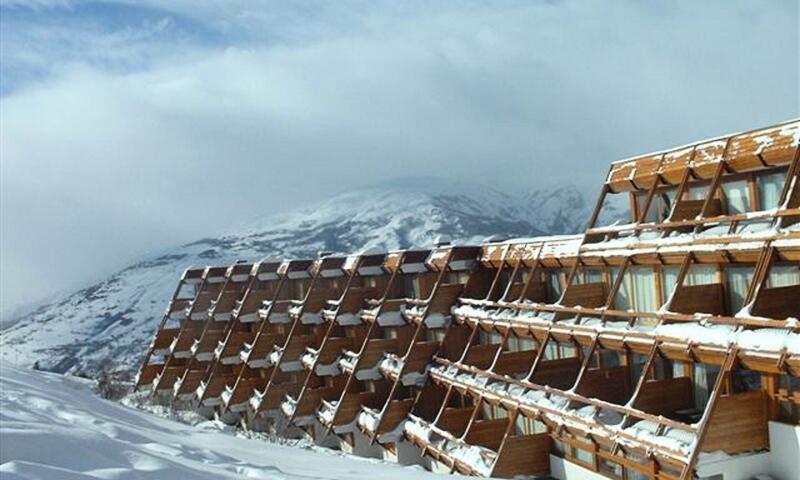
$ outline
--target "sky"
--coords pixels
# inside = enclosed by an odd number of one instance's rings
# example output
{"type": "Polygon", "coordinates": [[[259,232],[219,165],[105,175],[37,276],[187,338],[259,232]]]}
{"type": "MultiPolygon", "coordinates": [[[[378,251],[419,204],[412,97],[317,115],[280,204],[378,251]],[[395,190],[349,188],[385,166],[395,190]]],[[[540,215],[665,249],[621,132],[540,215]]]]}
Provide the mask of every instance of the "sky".
{"type": "Polygon", "coordinates": [[[773,1],[464,1],[360,1],[142,0],[138,1],[0,0],[0,312],[7,317],[24,306],[88,284],[147,254],[222,231],[255,218],[304,205],[359,186],[402,176],[436,176],[530,190],[569,181],[595,194],[611,160],[800,117],[800,23],[797,0],[773,1]]]}

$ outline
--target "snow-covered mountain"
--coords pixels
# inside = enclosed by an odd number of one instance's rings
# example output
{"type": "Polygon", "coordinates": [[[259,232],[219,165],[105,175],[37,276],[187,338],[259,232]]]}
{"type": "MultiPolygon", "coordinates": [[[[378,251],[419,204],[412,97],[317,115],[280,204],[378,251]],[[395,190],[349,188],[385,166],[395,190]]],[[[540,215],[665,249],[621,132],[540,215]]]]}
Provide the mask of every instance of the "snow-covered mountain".
{"type": "Polygon", "coordinates": [[[572,186],[512,195],[483,186],[449,183],[440,180],[404,179],[339,195],[321,203],[286,214],[268,216],[249,226],[219,237],[202,239],[132,265],[101,282],[45,305],[22,317],[0,334],[0,357],[17,364],[30,365],[37,361],[40,367],[60,372],[92,370],[106,358],[135,370],[181,273],[188,266],[229,264],[237,260],[258,260],[265,257],[282,258],[315,256],[317,251],[352,252],[369,247],[392,249],[431,245],[437,235],[446,234],[456,243],[478,243],[492,234],[512,237],[579,232],[583,230],[594,202],[594,191],[587,195],[572,186]]]}

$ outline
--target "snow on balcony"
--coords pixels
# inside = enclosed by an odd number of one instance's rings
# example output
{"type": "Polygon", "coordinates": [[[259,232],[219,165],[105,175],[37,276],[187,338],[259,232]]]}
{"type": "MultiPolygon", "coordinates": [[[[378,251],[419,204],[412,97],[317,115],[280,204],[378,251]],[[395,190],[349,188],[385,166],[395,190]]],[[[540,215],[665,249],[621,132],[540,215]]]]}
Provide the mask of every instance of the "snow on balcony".
{"type": "MultiPolygon", "coordinates": [[[[658,435],[659,424],[646,420],[642,420],[621,431],[638,439],[670,450],[686,456],[690,454],[694,447],[696,440],[696,435],[690,432],[685,431],[669,427],[666,427],[663,434],[658,435]]],[[[620,443],[632,443],[621,437],[620,443]]]]}
{"type": "Polygon", "coordinates": [[[318,417],[322,423],[327,425],[332,423],[334,419],[335,414],[339,404],[339,401],[328,401],[323,399],[320,406],[318,410],[318,417]]]}
{"type": "Polygon", "coordinates": [[[359,414],[357,419],[358,425],[361,429],[372,432],[376,431],[378,427],[380,420],[380,412],[374,409],[364,406],[362,406],[362,410],[359,414]]]}

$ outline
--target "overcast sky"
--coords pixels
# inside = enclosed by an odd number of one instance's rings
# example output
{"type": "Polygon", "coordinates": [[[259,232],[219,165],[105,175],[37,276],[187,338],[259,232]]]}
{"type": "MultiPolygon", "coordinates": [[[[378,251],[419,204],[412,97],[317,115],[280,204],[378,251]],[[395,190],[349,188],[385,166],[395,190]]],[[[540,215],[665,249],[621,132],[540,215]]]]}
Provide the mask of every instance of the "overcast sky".
{"type": "Polygon", "coordinates": [[[0,241],[0,302],[4,311],[86,284],[145,254],[227,229],[232,225],[361,185],[400,175],[435,175],[532,189],[565,180],[587,186],[593,197],[610,160],[798,116],[798,1],[576,2],[569,1],[491,2],[286,2],[159,0],[104,2],[60,0],[0,1],[0,241]]]}

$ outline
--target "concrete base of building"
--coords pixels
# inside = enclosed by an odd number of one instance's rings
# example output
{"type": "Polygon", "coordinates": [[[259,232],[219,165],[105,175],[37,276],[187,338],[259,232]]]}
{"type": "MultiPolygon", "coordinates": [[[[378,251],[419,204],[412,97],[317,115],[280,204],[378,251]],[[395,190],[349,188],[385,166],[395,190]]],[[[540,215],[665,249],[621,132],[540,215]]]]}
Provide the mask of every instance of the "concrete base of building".
{"type": "Polygon", "coordinates": [[[422,451],[414,445],[405,441],[398,441],[389,445],[385,445],[383,449],[383,459],[392,462],[407,466],[416,465],[422,466],[428,468],[430,464],[430,460],[422,455],[422,451]]]}
{"type": "Polygon", "coordinates": [[[241,422],[241,415],[237,413],[228,410],[221,414],[218,411],[215,418],[226,424],[231,426],[236,425],[241,422]]]}
{"type": "Polygon", "coordinates": [[[340,450],[346,453],[367,458],[373,458],[382,459],[384,454],[383,449],[377,442],[370,444],[370,438],[359,430],[345,435],[340,438],[339,445],[340,450]]]}

